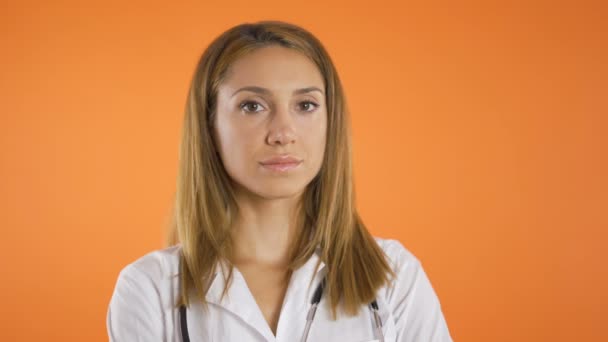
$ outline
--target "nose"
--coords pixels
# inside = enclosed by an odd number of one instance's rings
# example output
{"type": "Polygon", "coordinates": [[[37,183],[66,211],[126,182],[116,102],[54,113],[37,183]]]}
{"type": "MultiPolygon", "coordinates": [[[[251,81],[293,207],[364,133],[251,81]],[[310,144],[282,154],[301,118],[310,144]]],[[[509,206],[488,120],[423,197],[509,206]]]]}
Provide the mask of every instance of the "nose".
{"type": "Polygon", "coordinates": [[[269,130],[267,138],[267,143],[270,145],[286,145],[295,142],[296,136],[292,113],[286,108],[282,107],[276,109],[272,114],[269,126],[269,130]]]}

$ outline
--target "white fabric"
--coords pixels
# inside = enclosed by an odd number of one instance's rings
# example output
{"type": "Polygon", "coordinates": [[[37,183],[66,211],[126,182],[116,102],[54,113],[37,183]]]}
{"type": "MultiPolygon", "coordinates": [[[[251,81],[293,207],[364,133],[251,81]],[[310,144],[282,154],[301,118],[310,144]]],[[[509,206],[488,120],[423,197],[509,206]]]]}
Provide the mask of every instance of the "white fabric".
{"type": "MultiPolygon", "coordinates": [[[[190,341],[219,341],[223,342],[238,341],[272,341],[289,342],[300,341],[306,322],[306,317],[314,290],[322,279],[325,269],[322,261],[310,289],[308,285],[319,257],[315,253],[307,262],[292,274],[283,303],[275,336],[265,320],[241,273],[235,268],[233,274],[233,280],[226,297],[220,302],[224,281],[221,273],[217,273],[206,296],[209,302],[208,311],[204,312],[200,303],[192,304],[188,309],[187,319],[190,341]]],[[[181,336],[179,311],[175,306],[179,291],[179,245],[148,253],[121,270],[107,312],[107,330],[111,342],[163,341],[182,341],[181,336]]],[[[397,240],[376,238],[377,242],[386,253],[397,276],[396,281],[380,289],[377,298],[385,342],[448,342],[452,341],[438,298],[419,260],[397,240]]],[[[351,317],[339,314],[337,321],[330,321],[330,311],[324,296],[321,301],[310,330],[308,341],[370,342],[380,337],[374,336],[373,316],[367,305],[363,305],[359,315],[351,317]]]]}

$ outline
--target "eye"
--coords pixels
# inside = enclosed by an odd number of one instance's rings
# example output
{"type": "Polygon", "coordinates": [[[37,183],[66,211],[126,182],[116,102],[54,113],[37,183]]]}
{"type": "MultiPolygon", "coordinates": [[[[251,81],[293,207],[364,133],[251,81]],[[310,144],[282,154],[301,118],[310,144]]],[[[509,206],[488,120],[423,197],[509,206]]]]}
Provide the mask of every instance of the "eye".
{"type": "Polygon", "coordinates": [[[315,110],[315,109],[319,107],[319,105],[311,101],[303,101],[299,103],[300,107],[301,108],[305,111],[307,112],[311,112],[315,110]]]}
{"type": "Polygon", "coordinates": [[[261,111],[264,107],[259,103],[254,101],[243,101],[239,106],[240,109],[246,111],[244,112],[253,113],[261,111]]]}

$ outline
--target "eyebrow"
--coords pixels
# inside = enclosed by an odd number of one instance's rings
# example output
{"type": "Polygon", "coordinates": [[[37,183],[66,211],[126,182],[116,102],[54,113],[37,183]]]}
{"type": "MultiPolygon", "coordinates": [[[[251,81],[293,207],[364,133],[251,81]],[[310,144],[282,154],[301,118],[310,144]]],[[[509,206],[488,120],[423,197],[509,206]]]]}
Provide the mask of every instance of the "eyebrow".
{"type": "MultiPolygon", "coordinates": [[[[260,94],[269,95],[271,91],[267,89],[262,87],[254,86],[247,86],[239,89],[232,94],[231,97],[233,97],[238,93],[242,91],[249,91],[260,94]]],[[[292,95],[296,95],[317,91],[324,95],[324,93],[320,88],[312,86],[313,87],[308,87],[294,90],[292,95]]]]}

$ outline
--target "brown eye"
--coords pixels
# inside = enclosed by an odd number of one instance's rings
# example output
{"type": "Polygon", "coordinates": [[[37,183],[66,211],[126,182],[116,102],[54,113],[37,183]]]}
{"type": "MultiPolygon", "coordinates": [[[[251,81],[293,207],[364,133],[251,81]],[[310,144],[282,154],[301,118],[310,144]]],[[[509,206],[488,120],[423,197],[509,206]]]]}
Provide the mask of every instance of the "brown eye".
{"type": "Polygon", "coordinates": [[[245,101],[240,104],[239,107],[246,112],[251,113],[260,112],[263,108],[263,106],[257,102],[253,101],[245,101]]]}
{"type": "Polygon", "coordinates": [[[309,101],[304,101],[299,103],[300,107],[300,108],[307,112],[311,112],[315,110],[318,106],[316,103],[309,101]]]}

